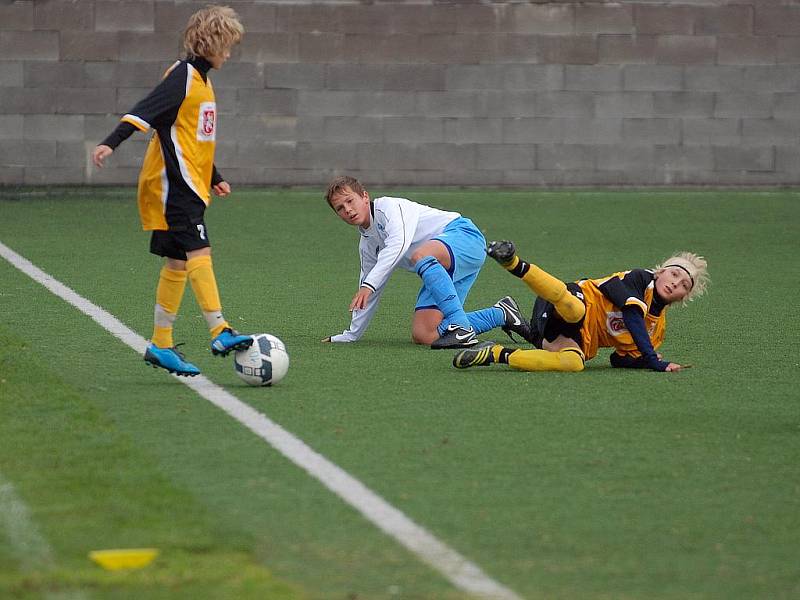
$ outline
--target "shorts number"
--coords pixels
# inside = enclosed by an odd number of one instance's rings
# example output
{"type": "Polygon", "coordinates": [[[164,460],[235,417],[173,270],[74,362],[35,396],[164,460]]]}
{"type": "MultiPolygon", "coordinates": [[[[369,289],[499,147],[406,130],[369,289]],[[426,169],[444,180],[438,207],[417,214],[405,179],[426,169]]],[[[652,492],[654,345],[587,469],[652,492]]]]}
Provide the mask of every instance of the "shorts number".
{"type": "Polygon", "coordinates": [[[206,238],[205,231],[205,227],[203,224],[199,224],[195,227],[197,227],[199,233],[200,239],[205,240],[206,238]]]}

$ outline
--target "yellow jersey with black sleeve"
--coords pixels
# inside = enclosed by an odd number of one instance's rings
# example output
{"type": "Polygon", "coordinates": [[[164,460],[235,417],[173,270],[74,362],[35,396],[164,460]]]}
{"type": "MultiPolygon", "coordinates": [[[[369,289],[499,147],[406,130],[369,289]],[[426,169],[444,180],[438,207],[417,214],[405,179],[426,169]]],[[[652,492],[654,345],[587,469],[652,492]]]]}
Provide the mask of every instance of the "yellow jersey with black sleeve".
{"type": "MultiPolygon", "coordinates": [[[[138,182],[138,203],[143,230],[183,230],[193,221],[201,218],[211,200],[210,186],[222,180],[214,166],[214,158],[217,123],[217,111],[214,92],[208,73],[211,67],[209,62],[199,56],[176,61],[167,71],[162,80],[152,91],[121,118],[120,128],[124,140],[126,129],[134,128],[146,132],[152,129],[154,133],[147,148],[138,182]]],[[[113,133],[107,140],[119,144],[113,133]]]]}
{"type": "Polygon", "coordinates": [[[666,325],[666,307],[655,294],[654,272],[644,269],[635,269],[630,271],[618,272],[603,278],[581,280],[577,282],[586,307],[586,314],[581,324],[581,345],[587,360],[595,356],[600,347],[613,347],[619,355],[637,357],[641,354],[623,320],[622,308],[631,305],[638,307],[643,313],[647,333],[655,350],[664,340],[666,325]]]}

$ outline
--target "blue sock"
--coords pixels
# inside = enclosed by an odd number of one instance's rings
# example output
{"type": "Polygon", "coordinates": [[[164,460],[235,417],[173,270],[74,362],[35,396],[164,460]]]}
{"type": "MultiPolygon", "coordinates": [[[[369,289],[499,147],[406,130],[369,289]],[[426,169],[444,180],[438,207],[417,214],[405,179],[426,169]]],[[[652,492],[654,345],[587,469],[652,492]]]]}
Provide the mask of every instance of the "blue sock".
{"type": "Polygon", "coordinates": [[[483,333],[497,327],[504,325],[505,321],[505,316],[501,308],[495,307],[490,307],[468,313],[466,315],[477,335],[483,333]]]}
{"type": "Polygon", "coordinates": [[[463,309],[452,280],[444,268],[434,256],[426,256],[417,262],[415,268],[416,273],[420,276],[426,289],[430,292],[438,308],[445,315],[439,329],[446,328],[450,324],[455,324],[468,329],[471,325],[463,309]]]}

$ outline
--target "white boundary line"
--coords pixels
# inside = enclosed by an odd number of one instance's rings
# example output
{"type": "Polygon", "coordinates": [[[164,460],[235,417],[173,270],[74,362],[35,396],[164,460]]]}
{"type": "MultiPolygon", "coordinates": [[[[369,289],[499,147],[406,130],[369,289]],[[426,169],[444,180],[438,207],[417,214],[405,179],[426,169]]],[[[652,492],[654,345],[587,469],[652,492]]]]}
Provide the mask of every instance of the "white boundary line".
{"type": "MultiPolygon", "coordinates": [[[[30,573],[42,569],[49,569],[54,566],[53,551],[47,540],[40,533],[36,525],[30,517],[30,513],[27,506],[17,493],[12,483],[0,471],[0,534],[4,530],[13,554],[18,560],[23,572],[30,573]]],[[[48,600],[87,600],[88,598],[82,589],[70,589],[56,592],[48,590],[43,592],[43,599],[48,600]]]]}
{"type": "MultiPolygon", "coordinates": [[[[515,592],[492,579],[477,566],[442,542],[347,472],[312,449],[300,439],[202,375],[192,378],[176,378],[249,429],[359,512],[368,520],[441,574],[459,589],[479,597],[494,600],[522,600],[515,592]]],[[[148,342],[106,311],[78,294],[0,242],[0,255],[15,267],[92,319],[139,354],[143,354],[148,342]]]]}
{"type": "Polygon", "coordinates": [[[18,558],[24,571],[32,571],[38,568],[52,566],[52,551],[48,543],[42,536],[30,518],[28,507],[19,497],[12,483],[5,478],[2,472],[0,472],[0,530],[4,529],[8,540],[14,553],[18,558]]]}

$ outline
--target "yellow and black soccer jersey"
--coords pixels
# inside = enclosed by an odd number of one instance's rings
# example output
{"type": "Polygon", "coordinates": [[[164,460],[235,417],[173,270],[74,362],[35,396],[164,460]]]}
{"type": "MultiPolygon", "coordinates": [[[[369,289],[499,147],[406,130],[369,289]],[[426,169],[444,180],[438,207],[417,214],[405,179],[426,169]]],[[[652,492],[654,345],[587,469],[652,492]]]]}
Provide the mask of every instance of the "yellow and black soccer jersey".
{"type": "Polygon", "coordinates": [[[176,61],[166,72],[162,80],[150,94],[136,104],[121,120],[120,126],[105,142],[113,148],[129,135],[135,129],[145,132],[153,128],[154,132],[147,149],[138,183],[138,201],[142,225],[145,230],[164,230],[185,225],[188,219],[201,218],[205,208],[210,202],[210,185],[222,180],[213,166],[217,123],[217,111],[213,87],[207,75],[211,65],[204,58],[192,58],[176,61]]]}
{"type": "Polygon", "coordinates": [[[586,314],[581,325],[582,348],[587,360],[595,356],[600,347],[613,347],[619,355],[638,357],[642,355],[623,321],[622,308],[631,305],[639,307],[644,317],[645,327],[654,349],[658,348],[663,341],[666,327],[666,307],[656,300],[654,292],[654,275],[652,271],[641,269],[615,273],[605,278],[578,280],[586,307],[586,314]]]}

